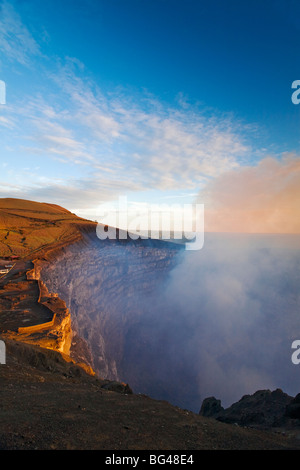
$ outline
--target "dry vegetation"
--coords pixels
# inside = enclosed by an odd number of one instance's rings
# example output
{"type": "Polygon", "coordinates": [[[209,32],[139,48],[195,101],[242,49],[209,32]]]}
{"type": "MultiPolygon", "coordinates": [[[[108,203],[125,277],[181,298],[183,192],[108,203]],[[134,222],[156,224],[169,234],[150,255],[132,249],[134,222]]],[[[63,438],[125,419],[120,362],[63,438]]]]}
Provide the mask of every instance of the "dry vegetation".
{"type": "Polygon", "coordinates": [[[4,198],[0,200],[0,256],[4,256],[15,255],[23,257],[27,257],[32,255],[42,248],[61,242],[70,240],[78,235],[78,226],[89,224],[93,225],[95,223],[78,217],[74,214],[59,206],[54,204],[42,203],[18,199],[4,198]]]}

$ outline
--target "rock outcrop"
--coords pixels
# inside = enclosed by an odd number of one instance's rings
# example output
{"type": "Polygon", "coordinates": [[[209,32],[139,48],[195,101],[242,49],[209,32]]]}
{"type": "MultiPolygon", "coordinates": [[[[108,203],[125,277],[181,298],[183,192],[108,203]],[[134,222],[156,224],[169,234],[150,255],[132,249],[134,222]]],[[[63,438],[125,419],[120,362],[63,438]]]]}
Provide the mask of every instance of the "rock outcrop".
{"type": "Polygon", "coordinates": [[[199,414],[206,417],[214,417],[219,415],[224,409],[221,405],[221,400],[219,400],[214,397],[209,397],[203,400],[199,414]]]}
{"type": "Polygon", "coordinates": [[[245,395],[237,402],[225,409],[221,405],[221,401],[214,397],[210,397],[203,400],[199,414],[203,416],[210,417],[222,422],[231,424],[235,423],[241,426],[261,428],[267,429],[272,428],[289,428],[300,427],[300,393],[295,398],[285,393],[280,388],[273,391],[267,390],[259,390],[251,395],[245,395]]]}
{"type": "Polygon", "coordinates": [[[300,393],[296,395],[295,398],[290,401],[286,408],[286,416],[293,419],[297,419],[300,420],[300,393]]]}
{"type": "MultiPolygon", "coordinates": [[[[99,240],[95,234],[85,234],[82,242],[71,245],[60,251],[55,259],[48,263],[39,261],[36,269],[41,271],[41,277],[51,292],[58,292],[60,298],[64,299],[72,314],[73,339],[71,349],[72,356],[78,347],[77,339],[82,338],[88,346],[93,359],[93,366],[99,375],[113,381],[128,381],[135,391],[140,388],[140,384],[146,372],[138,368],[143,365],[138,361],[145,352],[145,348],[139,352],[139,359],[132,347],[144,343],[146,338],[136,333],[135,327],[147,318],[146,312],[151,306],[150,302],[153,298],[152,292],[158,291],[175,262],[178,249],[175,245],[170,246],[163,242],[143,241],[145,242],[131,241],[99,240]],[[129,354],[136,356],[130,361],[129,354]]],[[[152,375],[147,373],[147,380],[152,382],[152,375]]]]}

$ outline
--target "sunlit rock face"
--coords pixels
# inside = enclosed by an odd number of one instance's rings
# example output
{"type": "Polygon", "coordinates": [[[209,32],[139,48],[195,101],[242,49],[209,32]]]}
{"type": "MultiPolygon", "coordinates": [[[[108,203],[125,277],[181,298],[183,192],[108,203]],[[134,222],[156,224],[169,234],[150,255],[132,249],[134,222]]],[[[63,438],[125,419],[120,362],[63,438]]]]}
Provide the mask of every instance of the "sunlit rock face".
{"type": "MultiPolygon", "coordinates": [[[[66,302],[72,314],[72,326],[75,344],[77,335],[84,339],[89,346],[93,362],[92,366],[100,376],[113,380],[121,380],[134,385],[138,392],[148,392],[146,381],[152,382],[151,369],[160,365],[143,363],[144,351],[149,339],[147,334],[143,336],[139,332],[140,325],[148,322],[146,317],[154,306],[156,295],[162,290],[170,272],[175,265],[182,249],[177,245],[160,241],[142,240],[99,240],[96,235],[85,235],[84,243],[77,243],[66,248],[49,264],[43,267],[41,275],[49,290],[58,293],[66,302]],[[137,351],[140,357],[136,357],[137,351]]],[[[149,332],[153,333],[152,326],[149,332]]]]}

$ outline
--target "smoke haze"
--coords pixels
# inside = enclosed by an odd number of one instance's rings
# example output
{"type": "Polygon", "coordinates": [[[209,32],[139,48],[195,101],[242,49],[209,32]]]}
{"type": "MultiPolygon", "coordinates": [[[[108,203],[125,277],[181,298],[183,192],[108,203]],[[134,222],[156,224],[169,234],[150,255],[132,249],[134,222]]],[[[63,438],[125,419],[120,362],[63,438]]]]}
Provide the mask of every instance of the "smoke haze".
{"type": "MultiPolygon", "coordinates": [[[[297,368],[291,361],[291,342],[300,335],[299,313],[300,299],[299,293],[300,277],[300,266],[299,237],[290,235],[242,235],[208,234],[202,251],[192,252],[182,252],[179,263],[171,273],[167,285],[161,286],[160,295],[151,300],[147,300],[146,314],[135,327],[135,334],[144,336],[143,351],[138,351],[137,357],[142,358],[144,364],[156,364],[151,370],[151,393],[158,396],[155,384],[161,384],[166,398],[175,401],[183,406],[197,410],[203,398],[214,395],[226,406],[240,399],[242,395],[264,388],[274,389],[278,387],[291,394],[299,393],[300,378],[297,368]]],[[[129,357],[133,361],[134,353],[129,357]]]]}
{"type": "Polygon", "coordinates": [[[129,383],[135,393],[145,393],[157,399],[165,399],[176,405],[198,412],[204,398],[211,396],[221,399],[223,406],[228,406],[243,396],[265,388],[273,389],[280,388],[293,396],[300,391],[300,367],[291,363],[292,341],[300,338],[299,310],[300,302],[300,237],[295,235],[270,235],[222,234],[205,234],[204,248],[198,251],[186,251],[159,241],[152,244],[149,240],[120,243],[113,241],[91,238],[84,247],[72,246],[52,265],[43,271],[43,277],[51,290],[59,293],[71,308],[73,323],[90,346],[99,375],[129,383]]]}

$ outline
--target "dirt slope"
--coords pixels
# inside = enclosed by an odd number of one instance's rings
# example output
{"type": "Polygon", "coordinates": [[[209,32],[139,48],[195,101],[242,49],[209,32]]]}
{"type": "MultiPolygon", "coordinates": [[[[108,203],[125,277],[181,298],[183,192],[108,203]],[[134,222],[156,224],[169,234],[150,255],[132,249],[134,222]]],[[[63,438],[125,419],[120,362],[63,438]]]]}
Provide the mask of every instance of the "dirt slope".
{"type": "Polygon", "coordinates": [[[0,437],[0,449],[55,449],[154,450],[241,449],[300,449],[300,441],[283,435],[249,429],[216,421],[173,406],[163,401],[154,400],[146,396],[129,393],[125,387],[118,392],[104,389],[105,381],[87,375],[82,369],[65,361],[59,353],[12,341],[7,341],[7,365],[0,365],[0,391],[1,395],[0,414],[1,418],[0,437]]]}
{"type": "Polygon", "coordinates": [[[95,223],[78,217],[74,214],[57,205],[19,199],[7,198],[2,198],[0,201],[0,256],[6,256],[15,255],[23,257],[32,257],[38,254],[40,250],[56,244],[63,243],[74,240],[80,236],[79,228],[86,226],[95,227],[95,223]]]}

